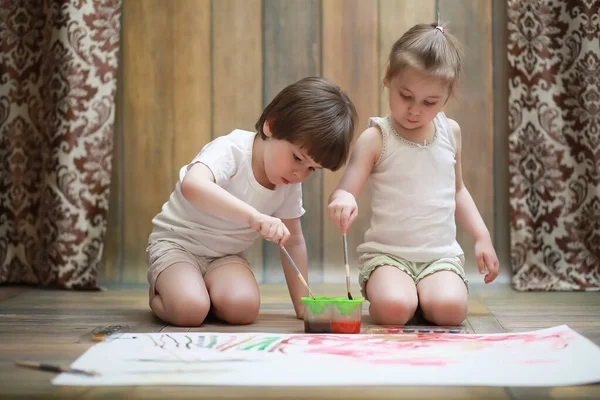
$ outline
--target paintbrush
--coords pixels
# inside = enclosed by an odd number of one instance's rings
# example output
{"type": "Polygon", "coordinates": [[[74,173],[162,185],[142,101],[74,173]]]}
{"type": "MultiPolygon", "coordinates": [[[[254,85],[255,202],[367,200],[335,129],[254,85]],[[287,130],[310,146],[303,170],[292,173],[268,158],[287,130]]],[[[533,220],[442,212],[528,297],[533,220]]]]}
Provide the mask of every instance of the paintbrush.
{"type": "Polygon", "coordinates": [[[89,376],[99,376],[100,373],[93,371],[88,371],[79,369],[71,368],[67,368],[61,367],[57,365],[45,363],[32,362],[28,361],[15,361],[15,365],[19,366],[34,369],[53,372],[62,373],[68,373],[81,374],[89,376]]]}
{"type": "Polygon", "coordinates": [[[290,263],[291,264],[302,283],[308,291],[309,294],[312,299],[315,299],[315,297],[312,293],[308,285],[308,284],[300,272],[295,263],[288,252],[285,248],[286,247],[281,247],[282,250],[290,263]]]}
{"type": "Polygon", "coordinates": [[[348,259],[348,252],[347,239],[346,234],[343,234],[343,239],[344,259],[345,267],[346,279],[347,293],[348,299],[352,300],[353,298],[351,294],[350,283],[350,273],[348,259]]]}

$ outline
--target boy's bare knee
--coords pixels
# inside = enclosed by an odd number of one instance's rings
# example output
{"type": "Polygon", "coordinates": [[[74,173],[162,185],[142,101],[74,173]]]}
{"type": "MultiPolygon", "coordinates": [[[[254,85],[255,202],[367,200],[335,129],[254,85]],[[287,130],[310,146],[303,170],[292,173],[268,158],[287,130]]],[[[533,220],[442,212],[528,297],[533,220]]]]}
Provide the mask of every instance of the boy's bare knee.
{"type": "Polygon", "coordinates": [[[378,297],[370,301],[370,314],[376,324],[404,325],[413,317],[418,305],[418,298],[416,296],[399,295],[395,295],[378,297]]]}
{"type": "Polygon", "coordinates": [[[169,322],[177,326],[200,326],[204,321],[208,313],[210,306],[210,304],[198,297],[182,296],[165,304],[165,314],[169,322]]]}
{"type": "Polygon", "coordinates": [[[260,297],[256,294],[248,292],[244,293],[238,293],[229,293],[226,295],[219,298],[213,298],[213,305],[215,309],[217,317],[230,324],[241,325],[251,324],[258,317],[260,306],[260,297]]]}
{"type": "Polygon", "coordinates": [[[237,325],[245,325],[250,324],[254,322],[258,315],[258,307],[255,309],[249,307],[246,307],[233,310],[228,310],[222,313],[221,314],[224,321],[230,324],[237,325]]]}
{"type": "Polygon", "coordinates": [[[421,300],[421,307],[423,311],[423,316],[429,321],[438,325],[460,325],[466,318],[468,305],[466,299],[461,296],[443,295],[439,295],[433,298],[421,300]]]}

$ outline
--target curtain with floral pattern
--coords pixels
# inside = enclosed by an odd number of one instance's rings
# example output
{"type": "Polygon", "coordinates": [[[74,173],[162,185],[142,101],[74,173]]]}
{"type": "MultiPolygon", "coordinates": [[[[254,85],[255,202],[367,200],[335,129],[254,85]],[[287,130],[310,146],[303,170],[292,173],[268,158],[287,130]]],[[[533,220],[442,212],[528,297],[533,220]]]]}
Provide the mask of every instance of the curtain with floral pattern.
{"type": "Polygon", "coordinates": [[[109,199],[118,54],[120,38],[121,0],[0,0],[0,283],[22,283],[73,289],[97,289],[98,266],[102,255],[109,199]]]}
{"type": "Polygon", "coordinates": [[[600,290],[600,2],[596,0],[508,0],[509,115],[509,149],[511,257],[513,272],[513,285],[518,290],[545,290],[549,291],[600,290]]]}

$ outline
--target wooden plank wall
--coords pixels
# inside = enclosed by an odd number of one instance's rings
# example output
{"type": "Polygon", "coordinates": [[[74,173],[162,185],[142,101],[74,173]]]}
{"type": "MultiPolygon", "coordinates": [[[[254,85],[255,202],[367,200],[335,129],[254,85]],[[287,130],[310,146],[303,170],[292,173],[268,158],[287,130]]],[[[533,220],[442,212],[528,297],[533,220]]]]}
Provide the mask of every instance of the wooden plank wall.
{"type": "MultiPolygon", "coordinates": [[[[379,80],[378,65],[378,5],[376,0],[332,0],[323,2],[323,40],[324,44],[323,55],[323,76],[335,82],[344,89],[355,104],[359,116],[357,136],[363,131],[370,116],[379,114],[378,85],[379,80]]],[[[342,235],[329,221],[324,222],[324,281],[344,281],[342,235]]],[[[368,185],[358,200],[359,216],[347,234],[350,253],[354,256],[356,247],[361,243],[370,218],[370,209],[369,190],[368,185]]],[[[334,173],[326,170],[324,180],[323,207],[326,212],[328,198],[343,175],[343,169],[334,173]]]]}
{"type": "MultiPolygon", "coordinates": [[[[305,76],[317,75],[326,77],[346,90],[357,107],[360,119],[357,134],[363,131],[369,116],[388,113],[387,94],[381,82],[391,44],[414,23],[434,21],[438,11],[451,30],[465,45],[466,53],[464,78],[456,95],[448,104],[446,112],[461,124],[464,140],[464,178],[490,230],[494,233],[492,38],[492,0],[465,0],[459,3],[447,0],[179,0],[134,0],[123,3],[122,43],[113,171],[108,230],[101,278],[106,283],[146,283],[145,249],[153,218],[173,190],[180,169],[211,139],[228,133],[235,128],[252,130],[262,110],[281,88],[305,76]]],[[[303,223],[309,254],[311,282],[343,282],[341,235],[325,218],[327,200],[343,173],[326,171],[312,175],[304,184],[304,201],[307,211],[303,223]]],[[[277,248],[258,240],[248,254],[259,282],[283,282],[277,248]]],[[[349,233],[352,263],[355,264],[355,248],[361,242],[369,221],[369,188],[359,200],[360,216],[349,233]]],[[[472,242],[459,230],[459,239],[472,262],[472,242]]],[[[471,261],[467,271],[474,274],[475,268],[471,261]]]]}
{"type": "MultiPolygon", "coordinates": [[[[321,5],[319,0],[263,0],[264,68],[264,94],[265,106],[282,89],[289,84],[307,76],[321,75],[321,16],[321,5]]],[[[319,171],[312,174],[303,184],[303,200],[306,211],[303,221],[303,227],[309,258],[309,265],[318,268],[322,259],[322,223],[323,217],[321,206],[323,172],[319,171]]],[[[263,266],[264,282],[280,282],[282,278],[279,250],[274,244],[258,241],[263,245],[265,258],[263,266]]]]}
{"type": "MultiPolygon", "coordinates": [[[[212,17],[207,29],[212,30],[212,54],[209,54],[204,63],[210,63],[213,74],[210,95],[212,99],[213,125],[209,132],[212,138],[228,134],[235,129],[253,130],[262,109],[263,94],[262,39],[261,16],[261,0],[242,1],[236,0],[220,0],[210,2],[212,17]]],[[[263,249],[261,241],[256,241],[253,247],[246,252],[257,279],[262,282],[263,249]]],[[[185,159],[178,162],[185,164],[185,159]]],[[[188,45],[193,46],[193,40],[188,45]]],[[[196,153],[201,149],[197,148],[196,153]]]]}
{"type": "MultiPolygon", "coordinates": [[[[493,165],[494,155],[493,132],[493,88],[492,65],[492,1],[470,0],[461,0],[459,8],[455,0],[438,0],[440,16],[443,21],[448,21],[448,27],[463,45],[465,53],[462,78],[456,92],[448,103],[445,111],[449,117],[455,119],[461,127],[463,142],[463,179],[487,225],[488,230],[493,234],[494,230],[494,184],[493,165]]],[[[458,238],[468,260],[474,261],[473,242],[463,229],[458,228],[458,238]]],[[[476,268],[473,264],[470,269],[474,273],[476,268]]]]}

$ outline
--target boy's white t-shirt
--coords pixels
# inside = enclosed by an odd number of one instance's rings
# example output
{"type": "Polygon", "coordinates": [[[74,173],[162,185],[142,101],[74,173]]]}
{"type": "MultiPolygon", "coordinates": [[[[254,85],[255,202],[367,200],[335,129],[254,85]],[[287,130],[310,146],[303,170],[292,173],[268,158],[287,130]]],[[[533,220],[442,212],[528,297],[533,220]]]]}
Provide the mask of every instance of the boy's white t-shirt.
{"type": "Polygon", "coordinates": [[[272,190],[265,188],[255,178],[251,165],[253,143],[256,133],[237,129],[229,134],[218,138],[205,145],[200,152],[191,162],[180,169],[179,179],[169,199],[163,206],[161,211],[153,220],[154,228],[148,241],[167,240],[178,243],[195,255],[213,257],[220,257],[239,253],[250,247],[258,235],[247,223],[234,221],[202,211],[193,205],[182,195],[181,184],[188,170],[197,162],[205,164],[213,173],[216,183],[231,194],[247,203],[262,213],[282,219],[300,218],[305,211],[302,205],[302,192],[301,183],[290,185],[278,185],[272,190]]]}

